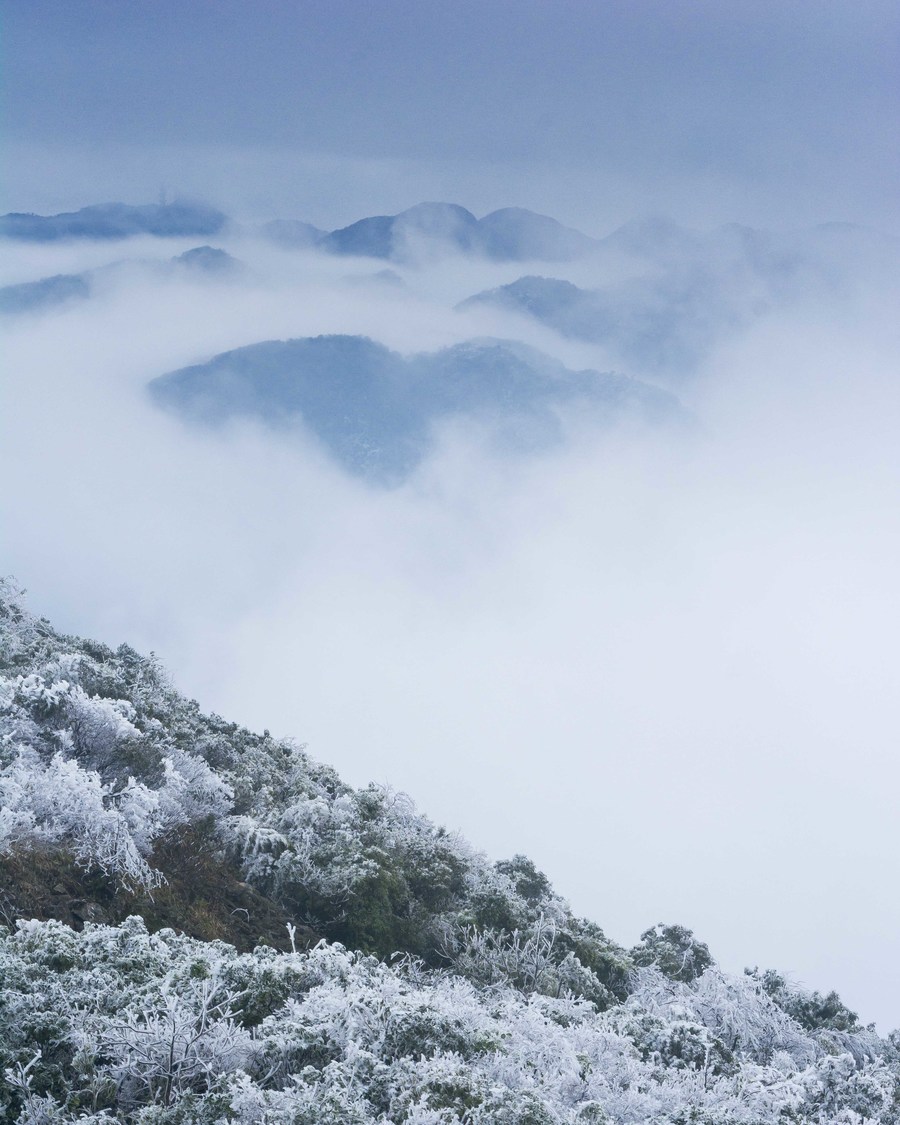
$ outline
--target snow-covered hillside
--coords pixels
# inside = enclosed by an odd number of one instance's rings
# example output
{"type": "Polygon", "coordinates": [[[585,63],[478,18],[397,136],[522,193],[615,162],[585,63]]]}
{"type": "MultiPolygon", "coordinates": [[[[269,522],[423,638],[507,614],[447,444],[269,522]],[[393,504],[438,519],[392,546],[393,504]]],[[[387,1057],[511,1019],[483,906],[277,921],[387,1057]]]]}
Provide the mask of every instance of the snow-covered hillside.
{"type": "Polygon", "coordinates": [[[28,612],[13,583],[2,585],[0,804],[0,1105],[10,1122],[268,1123],[275,1125],[636,1122],[762,1125],[769,1122],[898,1122],[899,1044],[861,1026],[836,996],[804,992],[773,971],[732,976],[719,969],[705,945],[681,925],[652,926],[630,952],[609,941],[596,924],[577,918],[523,855],[497,864],[416,812],[408,798],[381,787],[353,790],[301,748],[206,715],[172,688],[155,659],[61,634],[28,612]]]}

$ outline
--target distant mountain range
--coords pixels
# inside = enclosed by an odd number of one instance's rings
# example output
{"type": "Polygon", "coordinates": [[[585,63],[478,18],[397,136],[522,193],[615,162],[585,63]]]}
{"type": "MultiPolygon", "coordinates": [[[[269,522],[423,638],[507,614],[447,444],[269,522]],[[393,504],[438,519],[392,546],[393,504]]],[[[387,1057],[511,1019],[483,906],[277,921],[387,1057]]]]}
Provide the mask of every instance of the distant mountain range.
{"type": "Polygon", "coordinates": [[[222,212],[203,204],[174,202],[173,203],[135,206],[118,203],[97,204],[76,211],[44,216],[28,213],[10,213],[0,217],[0,236],[29,242],[45,242],[72,239],[115,240],[143,234],[159,237],[210,236],[222,231],[228,220],[222,212]]]}
{"type": "Polygon", "coordinates": [[[586,255],[600,245],[598,241],[561,224],[551,217],[514,207],[497,210],[480,219],[461,206],[447,203],[422,203],[395,215],[366,217],[344,228],[328,232],[298,220],[273,220],[258,229],[266,239],[286,248],[317,248],[329,253],[400,261],[449,252],[470,254],[496,261],[568,261],[586,255]]]}
{"type": "MultiPolygon", "coordinates": [[[[421,253],[427,249],[471,253],[498,261],[566,261],[590,252],[599,243],[553,219],[521,208],[504,208],[479,219],[463,207],[446,203],[422,203],[396,215],[367,217],[344,228],[328,232],[300,220],[275,219],[257,228],[262,237],[286,248],[318,248],[329,253],[399,260],[421,253]]],[[[178,202],[169,204],[134,206],[118,203],[101,204],[50,216],[14,212],[0,217],[0,236],[22,241],[43,242],[71,239],[115,240],[141,234],[161,237],[210,236],[223,231],[229,219],[216,209],[200,204],[178,202]]]]}
{"type": "Polygon", "coordinates": [[[563,278],[528,275],[504,285],[475,294],[457,306],[461,311],[484,308],[524,314],[568,338],[603,345],[612,362],[642,377],[677,378],[692,373],[726,335],[746,327],[771,310],[814,294],[840,293],[860,263],[867,276],[897,277],[900,241],[850,224],[830,224],[783,235],[731,224],[701,236],[660,219],[628,223],[601,242],[598,254],[618,253],[639,264],[619,280],[596,289],[582,288],[563,278]]]}
{"type": "Polygon", "coordinates": [[[707,234],[687,230],[667,218],[653,217],[631,220],[602,239],[592,238],[549,217],[520,207],[505,207],[479,218],[463,207],[447,202],[425,202],[393,215],[367,216],[343,228],[327,231],[299,219],[276,218],[253,228],[243,228],[217,209],[201,203],[178,201],[172,203],[135,206],[119,203],[98,204],[75,211],[46,216],[16,212],[0,216],[0,236],[31,243],[78,239],[114,240],[142,234],[158,237],[210,237],[230,229],[254,234],[286,249],[318,249],[328,253],[396,261],[417,260],[447,253],[463,253],[494,261],[531,261],[566,262],[589,256],[621,256],[658,265],[682,261],[736,260],[769,276],[791,272],[812,258],[867,254],[896,257],[898,240],[852,224],[827,223],[805,231],[779,234],[730,223],[707,234]]]}
{"type": "Polygon", "coordinates": [[[241,263],[222,249],[205,245],[191,249],[164,262],[149,262],[125,261],[74,274],[62,274],[0,288],[0,314],[15,314],[40,311],[90,297],[98,278],[126,266],[140,265],[157,272],[188,271],[193,274],[222,277],[233,273],[241,268],[241,263]]]}
{"type": "Polygon", "coordinates": [[[751,314],[741,306],[746,291],[717,284],[716,275],[694,270],[670,275],[626,281],[602,290],[585,290],[566,280],[529,275],[503,286],[478,293],[456,306],[462,311],[483,308],[519,312],[540,322],[566,337],[604,345],[617,363],[626,364],[631,370],[656,375],[684,375],[694,369],[724,330],[739,326],[751,314]]]}
{"type": "Polygon", "coordinates": [[[90,296],[91,287],[88,273],[55,275],[35,281],[16,284],[0,288],[0,314],[12,314],[34,311],[61,305],[70,301],[84,299],[90,296]]]}
{"type": "MultiPolygon", "coordinates": [[[[140,207],[109,203],[55,216],[10,214],[0,219],[0,236],[40,242],[77,238],[109,241],[130,235],[183,236],[216,231],[261,238],[288,251],[307,251],[403,266],[464,254],[476,262],[554,264],[553,276],[543,276],[540,268],[506,284],[476,293],[456,306],[460,311],[491,310],[524,315],[569,339],[604,347],[602,363],[644,378],[676,382],[696,372],[723,340],[795,301],[844,294],[857,275],[893,287],[900,281],[900,240],[855,225],[834,223],[782,234],[730,224],[705,233],[688,230],[663,217],[632,220],[602,239],[593,239],[550,218],[521,208],[503,208],[478,219],[461,205],[425,202],[394,215],[371,216],[329,233],[301,220],[276,219],[252,229],[239,227],[220,212],[200,204],[174,203],[140,207]],[[580,262],[578,276],[611,279],[588,289],[565,277],[568,262],[580,262]]],[[[59,274],[0,289],[0,313],[11,314],[47,309],[89,296],[99,281],[123,262],[78,274],[59,274]]],[[[190,249],[163,266],[214,276],[235,275],[239,265],[225,250],[207,245],[190,249]]],[[[415,271],[403,277],[390,268],[343,278],[348,286],[380,284],[382,295],[415,292],[415,271]]],[[[485,317],[470,333],[517,334],[513,323],[499,329],[485,317]]]]}
{"type": "Polygon", "coordinates": [[[519,208],[507,208],[493,212],[480,220],[463,207],[445,203],[422,203],[396,215],[365,218],[349,226],[323,235],[315,245],[331,253],[400,260],[416,256],[429,249],[442,249],[478,255],[497,261],[566,261],[587,253],[597,245],[596,241],[559,223],[554,219],[519,208]]]}
{"type": "Polygon", "coordinates": [[[596,411],[598,419],[607,420],[631,410],[652,421],[675,417],[680,409],[675,397],[632,379],[588,370],[574,372],[539,352],[515,342],[491,339],[477,340],[407,358],[364,336],[334,335],[281,341],[267,341],[231,351],[151,381],[150,392],[155,401],[195,422],[214,425],[236,416],[257,417],[276,427],[300,418],[345,469],[383,485],[400,484],[415,468],[430,449],[434,424],[457,415],[485,420],[506,450],[531,453],[555,444],[562,436],[561,410],[574,402],[596,411]]]}

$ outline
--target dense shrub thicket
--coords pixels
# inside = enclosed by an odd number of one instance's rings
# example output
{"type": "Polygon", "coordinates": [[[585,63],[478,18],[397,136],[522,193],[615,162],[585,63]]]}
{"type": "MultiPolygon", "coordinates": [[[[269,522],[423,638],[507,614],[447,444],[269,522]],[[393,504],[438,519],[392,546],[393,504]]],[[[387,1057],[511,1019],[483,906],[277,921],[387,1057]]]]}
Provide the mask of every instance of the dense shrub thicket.
{"type": "Polygon", "coordinates": [[[706,946],[681,926],[656,926],[629,952],[614,944],[595,924],[576,918],[528,858],[495,863],[417,813],[407,797],[378,786],[355,791],[298,746],[207,716],[173,689],[156,660],[61,634],[27,612],[14,585],[0,586],[0,874],[0,1074],[0,1111],[19,1125],[59,1122],[369,1124],[644,1122],[668,1123],[899,1122],[900,1044],[862,1027],[836,996],[804,992],[775,972],[721,973],[706,946]],[[242,905],[202,918],[195,905],[218,878],[242,905]],[[82,894],[67,914],[49,906],[65,899],[76,878],[82,894]],[[271,940],[273,919],[286,921],[281,941],[271,940]]]}

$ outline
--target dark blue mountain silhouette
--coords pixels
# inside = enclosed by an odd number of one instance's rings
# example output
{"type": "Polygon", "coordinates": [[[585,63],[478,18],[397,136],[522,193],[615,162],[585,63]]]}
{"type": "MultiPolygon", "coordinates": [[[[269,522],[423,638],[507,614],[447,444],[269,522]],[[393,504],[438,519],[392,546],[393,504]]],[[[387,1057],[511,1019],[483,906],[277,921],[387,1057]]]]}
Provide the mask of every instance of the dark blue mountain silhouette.
{"type": "MultiPolygon", "coordinates": [[[[464,208],[450,203],[422,203],[395,215],[366,217],[344,228],[327,232],[299,219],[275,219],[256,228],[260,236],[287,249],[320,248],[330,253],[401,260],[429,253],[452,251],[475,254],[499,261],[565,261],[589,253],[599,243],[549,217],[520,208],[504,208],[479,219],[464,208]]],[[[25,213],[11,213],[0,217],[0,237],[43,242],[67,239],[120,239],[139,234],[162,236],[214,235],[224,228],[228,219],[222,213],[204,204],[177,202],[169,204],[134,206],[118,203],[98,204],[75,211],[48,216],[25,213]]]]}
{"type": "Polygon", "coordinates": [[[257,417],[276,427],[301,419],[346,469],[380,484],[399,484],[413,471],[431,447],[434,424],[452,416],[467,416],[488,422],[507,448],[533,452],[559,441],[562,435],[561,411],[575,403],[594,410],[598,419],[607,421],[627,410],[653,420],[675,417],[681,408],[672,396],[629,378],[592,371],[571,371],[541,353],[512,341],[474,340],[435,352],[405,357],[364,336],[333,335],[282,341],[269,341],[240,348],[153,380],[149,388],[155,402],[199,423],[216,425],[236,416],[257,417]]]}
{"type": "Polygon", "coordinates": [[[204,245],[188,250],[170,260],[174,265],[187,268],[196,272],[210,274],[221,274],[233,272],[241,267],[241,263],[230,254],[224,250],[207,245],[204,245]]]}
{"type": "Polygon", "coordinates": [[[198,203],[176,202],[169,204],[133,206],[120,203],[97,204],[76,211],[49,216],[21,213],[11,213],[0,217],[0,235],[18,240],[43,242],[67,239],[120,239],[141,234],[163,237],[213,235],[222,230],[226,223],[226,216],[214,208],[198,203]]]}
{"type": "Polygon", "coordinates": [[[475,247],[478,222],[470,212],[456,205],[441,203],[423,203],[394,216],[377,216],[363,219],[345,228],[331,232],[321,242],[321,247],[333,253],[373,257],[385,259],[405,257],[427,243],[442,244],[456,250],[470,251],[475,247]]]}
{"type": "Polygon", "coordinates": [[[78,274],[53,276],[35,281],[0,288],[0,313],[13,314],[49,309],[74,299],[83,299],[91,296],[97,281],[102,278],[108,279],[124,268],[138,266],[147,271],[163,277],[174,272],[214,278],[224,278],[239,273],[244,265],[224,250],[206,245],[191,249],[164,262],[132,260],[123,260],[78,274]]]}
{"type": "Polygon", "coordinates": [[[72,274],[70,275],[57,275],[32,282],[21,283],[0,288],[0,313],[12,314],[32,311],[48,307],[60,305],[74,299],[84,299],[90,295],[90,284],[87,274],[72,274]]]}
{"type": "Polygon", "coordinates": [[[480,220],[464,208],[448,203],[422,203],[397,215],[369,217],[326,235],[319,242],[321,248],[333,253],[395,259],[414,257],[424,249],[430,248],[477,254],[495,260],[533,260],[561,261],[577,257],[590,251],[597,244],[591,239],[560,224],[554,219],[519,208],[509,208],[493,212],[480,220]]]}

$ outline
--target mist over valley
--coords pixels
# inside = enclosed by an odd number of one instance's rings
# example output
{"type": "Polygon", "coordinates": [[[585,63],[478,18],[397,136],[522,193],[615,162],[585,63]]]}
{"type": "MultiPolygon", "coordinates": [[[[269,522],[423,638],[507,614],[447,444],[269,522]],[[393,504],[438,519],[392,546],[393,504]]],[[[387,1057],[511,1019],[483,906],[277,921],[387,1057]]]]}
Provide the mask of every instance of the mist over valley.
{"type": "Polygon", "coordinates": [[[64,5],[41,0],[6,12],[4,201],[0,206],[0,1117],[14,1125],[702,1125],[886,1125],[900,1121],[897,847],[900,512],[900,232],[896,204],[896,11],[886,4],[614,5],[335,3],[327,5],[64,5]]]}

